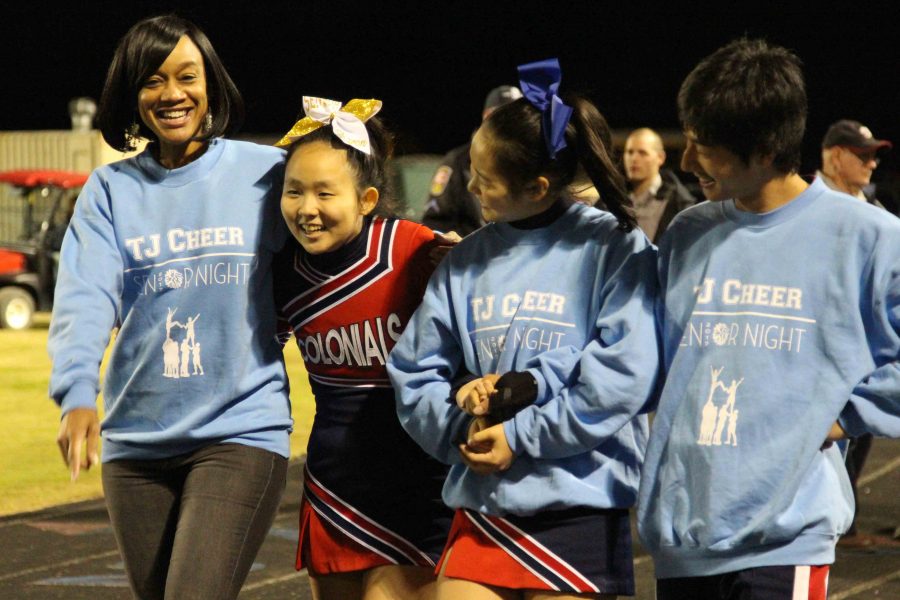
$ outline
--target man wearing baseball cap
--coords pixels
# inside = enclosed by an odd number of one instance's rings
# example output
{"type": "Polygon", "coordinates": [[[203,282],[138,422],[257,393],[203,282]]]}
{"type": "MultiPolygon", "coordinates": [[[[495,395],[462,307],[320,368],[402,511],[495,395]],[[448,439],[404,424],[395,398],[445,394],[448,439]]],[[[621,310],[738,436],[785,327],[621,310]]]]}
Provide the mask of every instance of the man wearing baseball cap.
{"type": "MultiPolygon", "coordinates": [[[[878,152],[892,148],[891,142],[876,139],[867,127],[854,120],[840,120],[830,126],[822,140],[822,168],[817,174],[828,186],[879,207],[884,208],[873,195],[869,186],[872,173],[879,163],[878,152]]],[[[852,523],[838,543],[842,546],[849,547],[876,545],[884,539],[879,536],[860,533],[857,528],[858,499],[857,482],[865,463],[873,442],[873,434],[864,434],[850,440],[845,457],[845,463],[852,488],[856,507],[852,523]]]]}
{"type": "Polygon", "coordinates": [[[893,147],[890,141],[876,139],[868,128],[857,121],[849,120],[839,120],[830,126],[822,140],[822,169],[816,173],[827,185],[833,189],[844,192],[859,199],[884,208],[867,189],[873,172],[879,163],[878,152],[893,147]]]}
{"type": "MultiPolygon", "coordinates": [[[[429,192],[429,197],[422,219],[423,224],[437,231],[446,233],[452,231],[464,236],[484,225],[479,201],[466,189],[470,178],[469,142],[450,151],[442,160],[432,179],[429,192]]],[[[487,95],[482,113],[482,121],[496,108],[522,97],[521,91],[517,87],[506,85],[493,88],[487,95]]]]}

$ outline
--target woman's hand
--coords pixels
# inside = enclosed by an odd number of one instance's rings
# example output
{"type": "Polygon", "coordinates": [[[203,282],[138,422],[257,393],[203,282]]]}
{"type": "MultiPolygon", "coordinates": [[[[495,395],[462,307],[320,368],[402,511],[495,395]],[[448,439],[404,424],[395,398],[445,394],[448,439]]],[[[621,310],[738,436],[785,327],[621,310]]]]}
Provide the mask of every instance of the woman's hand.
{"type": "Polygon", "coordinates": [[[473,471],[479,474],[484,475],[506,470],[511,466],[515,458],[508,444],[502,424],[490,425],[482,418],[475,418],[470,426],[466,443],[459,446],[459,450],[464,463],[473,471]]]}
{"type": "Polygon", "coordinates": [[[469,415],[476,417],[482,417],[489,414],[490,404],[490,398],[496,391],[494,385],[501,375],[497,374],[486,374],[485,376],[471,381],[462,386],[458,391],[456,395],[456,402],[458,407],[469,415]]]}
{"type": "Polygon", "coordinates": [[[72,482],[77,479],[81,469],[89,470],[92,466],[100,464],[98,451],[100,428],[97,411],[90,408],[77,408],[68,412],[61,420],[57,440],[64,461],[70,470],[72,482]],[[83,447],[86,443],[86,454],[82,454],[83,447]]]}
{"type": "Polygon", "coordinates": [[[849,438],[848,436],[837,420],[832,426],[823,444],[820,449],[824,450],[831,447],[834,442],[849,438]]]}
{"type": "Polygon", "coordinates": [[[444,234],[435,232],[435,245],[429,252],[429,257],[433,265],[437,266],[448,252],[457,244],[461,241],[462,237],[452,231],[444,234]]]}

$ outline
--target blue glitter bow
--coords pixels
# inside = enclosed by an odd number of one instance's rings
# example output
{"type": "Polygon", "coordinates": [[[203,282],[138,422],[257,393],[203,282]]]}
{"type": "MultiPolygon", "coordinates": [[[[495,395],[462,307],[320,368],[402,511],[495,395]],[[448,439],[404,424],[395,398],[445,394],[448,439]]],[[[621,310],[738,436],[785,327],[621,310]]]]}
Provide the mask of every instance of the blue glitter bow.
{"type": "Polygon", "coordinates": [[[542,131],[550,158],[554,158],[558,152],[566,147],[564,133],[573,111],[572,107],[565,105],[557,94],[561,79],[561,70],[558,59],[554,58],[525,64],[518,67],[521,90],[530,103],[542,112],[542,131]]]}

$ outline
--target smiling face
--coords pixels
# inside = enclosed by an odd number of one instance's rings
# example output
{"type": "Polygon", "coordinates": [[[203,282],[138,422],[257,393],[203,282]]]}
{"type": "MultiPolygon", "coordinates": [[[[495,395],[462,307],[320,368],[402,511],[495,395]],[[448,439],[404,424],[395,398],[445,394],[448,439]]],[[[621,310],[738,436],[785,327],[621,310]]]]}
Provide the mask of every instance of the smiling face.
{"type": "Polygon", "coordinates": [[[142,121],[157,137],[159,145],[159,158],[162,165],[173,168],[188,162],[190,157],[205,147],[206,143],[195,139],[201,134],[208,107],[207,89],[203,57],[200,51],[188,36],[182,36],[162,65],[144,82],[138,93],[138,112],[142,121]]]}
{"type": "Polygon", "coordinates": [[[721,145],[705,145],[699,142],[693,132],[689,130],[685,132],[686,144],[681,163],[681,169],[687,172],[692,172],[697,178],[703,194],[708,200],[719,201],[733,198],[742,204],[753,204],[759,196],[768,178],[767,171],[761,167],[756,157],[751,157],[749,164],[744,163],[738,155],[721,145]]]}
{"type": "Polygon", "coordinates": [[[305,250],[311,254],[327,253],[338,249],[356,237],[362,230],[364,216],[373,210],[378,200],[378,191],[371,187],[359,194],[355,174],[347,158],[347,151],[333,148],[326,142],[316,141],[301,145],[293,153],[287,163],[281,203],[282,214],[291,232],[305,250]]]}

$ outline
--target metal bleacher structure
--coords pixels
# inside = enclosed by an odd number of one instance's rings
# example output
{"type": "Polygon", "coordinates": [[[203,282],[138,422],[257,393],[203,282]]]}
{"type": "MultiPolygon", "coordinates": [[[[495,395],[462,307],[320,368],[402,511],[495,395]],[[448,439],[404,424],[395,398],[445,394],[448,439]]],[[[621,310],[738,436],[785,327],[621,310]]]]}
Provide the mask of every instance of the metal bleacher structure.
{"type": "MultiPolygon", "coordinates": [[[[123,154],[106,145],[98,131],[47,130],[43,131],[0,131],[0,171],[43,169],[88,173],[96,167],[122,158],[123,154]]],[[[0,240],[16,242],[22,235],[22,213],[24,205],[17,189],[8,185],[0,185],[0,240]]]]}
{"type": "MultiPolygon", "coordinates": [[[[0,172],[24,170],[49,170],[88,174],[96,167],[118,160],[130,155],[116,150],[105,143],[99,131],[92,128],[92,123],[96,110],[96,103],[91,98],[73,98],[68,107],[72,125],[71,130],[0,131],[0,172]]],[[[35,203],[41,202],[42,196],[29,196],[23,201],[21,189],[5,184],[0,186],[0,241],[13,242],[19,241],[28,236],[30,232],[23,230],[23,214],[28,208],[25,201],[35,203]]]]}

